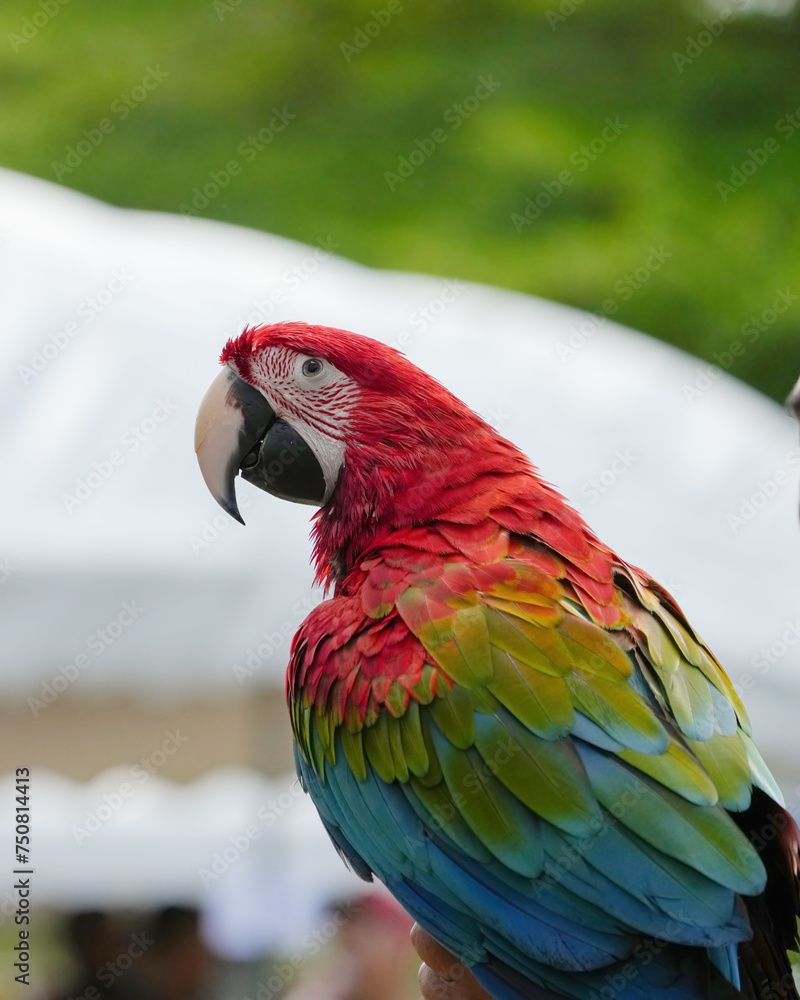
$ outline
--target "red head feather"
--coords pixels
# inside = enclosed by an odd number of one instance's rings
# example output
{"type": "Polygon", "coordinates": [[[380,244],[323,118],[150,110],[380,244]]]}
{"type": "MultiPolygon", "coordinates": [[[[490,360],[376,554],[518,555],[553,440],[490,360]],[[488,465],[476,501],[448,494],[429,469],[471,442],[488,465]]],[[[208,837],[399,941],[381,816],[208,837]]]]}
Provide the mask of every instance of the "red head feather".
{"type": "Polygon", "coordinates": [[[552,487],[542,481],[525,455],[428,374],[420,370],[395,349],[369,338],[334,328],[291,322],[247,329],[225,347],[220,361],[230,364],[247,380],[260,353],[275,347],[326,360],[359,385],[358,399],[347,428],[345,461],[338,488],[330,502],[317,513],[313,533],[318,578],[342,581],[372,548],[390,543],[390,536],[399,530],[443,520],[453,524],[476,525],[489,521],[523,534],[535,533],[559,552],[569,552],[578,565],[586,564],[590,576],[607,576],[610,564],[607,549],[600,545],[581,519],[552,487]]]}

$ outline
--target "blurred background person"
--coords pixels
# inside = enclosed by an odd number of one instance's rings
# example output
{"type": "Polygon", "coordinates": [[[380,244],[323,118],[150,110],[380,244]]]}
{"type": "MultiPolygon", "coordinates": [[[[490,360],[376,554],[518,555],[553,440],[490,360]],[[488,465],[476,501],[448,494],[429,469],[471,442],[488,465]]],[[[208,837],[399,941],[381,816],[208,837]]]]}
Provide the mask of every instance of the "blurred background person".
{"type": "Polygon", "coordinates": [[[413,921],[392,897],[380,890],[332,908],[331,914],[341,928],[314,969],[301,977],[297,985],[287,991],[285,1000],[407,1000],[413,993],[416,965],[409,952],[408,941],[413,921]]]}
{"type": "Polygon", "coordinates": [[[127,933],[125,926],[114,916],[98,911],[85,911],[66,918],[64,929],[65,943],[76,969],[69,987],[53,996],[52,1000],[118,1000],[158,1000],[159,994],[153,989],[145,972],[148,947],[146,936],[127,933]]]}
{"type": "Polygon", "coordinates": [[[216,1000],[219,996],[214,978],[215,963],[205,944],[200,931],[200,914],[196,909],[182,906],[169,906],[160,910],[153,920],[150,933],[154,942],[149,967],[149,977],[157,995],[162,1000],[216,1000]]]}

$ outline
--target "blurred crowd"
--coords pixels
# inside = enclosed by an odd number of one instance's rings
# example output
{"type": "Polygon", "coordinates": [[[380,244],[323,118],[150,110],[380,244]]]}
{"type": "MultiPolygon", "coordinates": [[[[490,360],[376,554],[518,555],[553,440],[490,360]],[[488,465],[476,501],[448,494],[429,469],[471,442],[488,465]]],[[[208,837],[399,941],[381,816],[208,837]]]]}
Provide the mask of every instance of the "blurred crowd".
{"type": "Polygon", "coordinates": [[[138,921],[139,930],[132,929],[131,922],[118,915],[99,911],[80,912],[67,917],[64,926],[65,943],[75,969],[72,980],[52,996],[51,1000],[156,1000],[169,997],[173,1000],[196,1000],[213,996],[214,961],[201,936],[198,910],[174,906],[164,908],[148,921],[138,921]]]}
{"type": "Polygon", "coordinates": [[[215,957],[204,938],[200,911],[185,906],[169,906],[146,918],[99,911],[84,911],[64,918],[63,941],[73,971],[48,1000],[273,1000],[278,997],[288,1000],[407,1000],[418,995],[415,978],[418,961],[408,941],[412,920],[387,894],[375,892],[354,900],[338,901],[325,913],[321,930],[316,936],[319,946],[295,955],[267,956],[259,963],[234,963],[215,957]]]}

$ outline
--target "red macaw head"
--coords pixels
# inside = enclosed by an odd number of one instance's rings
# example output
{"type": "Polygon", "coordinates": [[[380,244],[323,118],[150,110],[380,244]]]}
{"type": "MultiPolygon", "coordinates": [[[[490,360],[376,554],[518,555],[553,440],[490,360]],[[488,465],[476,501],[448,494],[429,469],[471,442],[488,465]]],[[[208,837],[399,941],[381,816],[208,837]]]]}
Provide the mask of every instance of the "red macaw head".
{"type": "Polygon", "coordinates": [[[475,449],[481,438],[501,441],[491,428],[447,390],[395,350],[375,340],[340,330],[294,322],[249,329],[226,345],[220,360],[224,368],[206,393],[197,417],[195,445],[201,470],[212,495],[229,514],[241,521],[234,488],[236,474],[279,498],[324,507],[332,500],[346,468],[348,502],[371,518],[379,516],[382,499],[396,501],[399,493],[419,484],[421,468],[430,473],[444,466],[443,456],[461,448],[475,475],[475,449]]]}

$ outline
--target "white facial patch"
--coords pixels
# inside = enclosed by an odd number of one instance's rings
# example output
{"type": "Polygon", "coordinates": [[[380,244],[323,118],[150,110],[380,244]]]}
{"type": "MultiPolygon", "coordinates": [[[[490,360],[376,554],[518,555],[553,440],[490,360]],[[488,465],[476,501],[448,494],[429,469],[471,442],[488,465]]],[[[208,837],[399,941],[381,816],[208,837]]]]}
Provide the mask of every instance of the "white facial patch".
{"type": "Polygon", "coordinates": [[[312,450],[323,472],[326,488],[323,504],[329,500],[337,483],[340,472],[344,464],[345,449],[346,445],[343,439],[335,438],[300,418],[287,414],[282,418],[299,433],[312,450]]]}
{"type": "Polygon", "coordinates": [[[330,498],[344,464],[347,434],[350,426],[350,415],[360,396],[361,387],[327,360],[280,347],[269,347],[253,359],[248,379],[263,392],[278,417],[284,420],[300,434],[312,450],[322,469],[326,485],[325,503],[330,498]]]}

